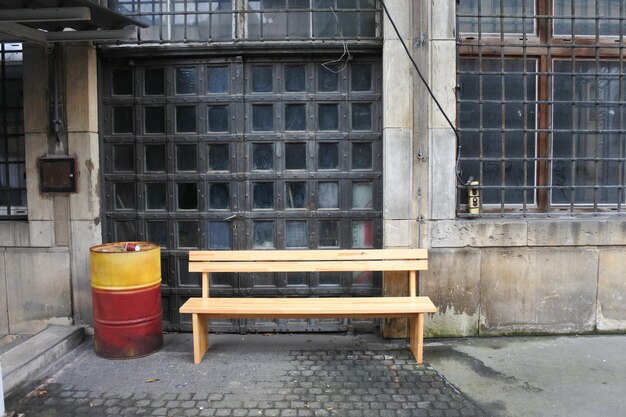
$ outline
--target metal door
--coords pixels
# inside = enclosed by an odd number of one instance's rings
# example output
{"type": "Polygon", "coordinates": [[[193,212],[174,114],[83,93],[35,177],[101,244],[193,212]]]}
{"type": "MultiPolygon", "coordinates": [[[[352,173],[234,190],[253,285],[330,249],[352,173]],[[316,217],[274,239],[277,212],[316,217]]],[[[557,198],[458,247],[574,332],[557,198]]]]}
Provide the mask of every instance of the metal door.
{"type": "MultiPolygon", "coordinates": [[[[132,62],[110,60],[103,72],[103,113],[105,241],[148,240],[162,245],[164,324],[167,329],[190,329],[190,318],[178,315],[178,307],[190,296],[200,295],[199,275],[187,273],[187,251],[197,249],[379,248],[382,243],[382,146],[380,57],[363,55],[343,64],[301,57],[273,59],[232,57],[189,60],[143,59],[132,62]]],[[[362,273],[282,274],[212,274],[211,296],[334,296],[375,295],[381,292],[381,274],[362,273]]],[[[212,329],[222,331],[330,331],[347,329],[348,320],[213,320],[212,329]]]]}

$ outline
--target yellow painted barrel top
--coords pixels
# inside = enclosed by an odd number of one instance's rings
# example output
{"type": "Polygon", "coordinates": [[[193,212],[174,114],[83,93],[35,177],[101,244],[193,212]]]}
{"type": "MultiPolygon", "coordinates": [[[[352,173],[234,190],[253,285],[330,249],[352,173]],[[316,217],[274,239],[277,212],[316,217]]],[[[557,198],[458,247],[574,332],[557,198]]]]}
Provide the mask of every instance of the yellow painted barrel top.
{"type": "Polygon", "coordinates": [[[160,249],[159,245],[149,242],[131,242],[139,246],[140,251],[126,251],[126,242],[114,242],[90,247],[91,284],[93,288],[105,290],[127,290],[148,287],[161,282],[160,249]]]}

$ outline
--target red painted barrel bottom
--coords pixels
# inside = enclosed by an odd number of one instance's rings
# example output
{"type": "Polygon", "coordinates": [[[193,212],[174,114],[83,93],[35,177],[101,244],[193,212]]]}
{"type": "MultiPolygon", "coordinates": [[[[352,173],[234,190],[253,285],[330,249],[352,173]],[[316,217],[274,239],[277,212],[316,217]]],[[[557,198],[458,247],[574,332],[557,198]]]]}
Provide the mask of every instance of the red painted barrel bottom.
{"type": "Polygon", "coordinates": [[[94,315],[94,343],[95,353],[99,356],[114,359],[127,359],[145,356],[158,350],[163,346],[162,323],[161,288],[160,284],[145,289],[118,291],[109,291],[92,288],[94,315]]]}

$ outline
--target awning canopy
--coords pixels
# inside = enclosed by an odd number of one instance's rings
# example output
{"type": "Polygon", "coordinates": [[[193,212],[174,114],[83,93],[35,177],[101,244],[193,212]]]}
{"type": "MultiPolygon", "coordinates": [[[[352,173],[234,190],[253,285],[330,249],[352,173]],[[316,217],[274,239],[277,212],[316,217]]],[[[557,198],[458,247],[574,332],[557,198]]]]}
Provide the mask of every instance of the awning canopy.
{"type": "Polygon", "coordinates": [[[55,42],[74,41],[107,41],[125,39],[135,35],[135,29],[127,27],[131,26],[148,27],[145,23],[132,19],[89,0],[0,0],[0,42],[32,42],[44,45],[55,42]]]}

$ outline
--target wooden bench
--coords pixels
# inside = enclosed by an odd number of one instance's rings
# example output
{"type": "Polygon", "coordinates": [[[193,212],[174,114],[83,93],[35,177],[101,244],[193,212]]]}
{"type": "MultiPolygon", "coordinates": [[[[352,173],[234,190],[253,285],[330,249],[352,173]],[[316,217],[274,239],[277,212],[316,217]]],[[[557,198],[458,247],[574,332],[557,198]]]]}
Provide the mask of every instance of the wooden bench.
{"type": "Polygon", "coordinates": [[[436,308],[428,297],[417,296],[417,271],[427,269],[427,251],[423,249],[375,249],[371,250],[309,250],[235,251],[189,251],[189,271],[202,273],[202,297],[191,298],[180,307],[180,313],[192,314],[194,363],[199,364],[208,349],[208,318],[252,319],[267,318],[410,318],[410,347],[418,364],[422,364],[424,314],[437,312],[436,308]],[[338,297],[302,298],[209,298],[209,274],[213,272],[250,273],[295,272],[338,272],[343,271],[408,271],[410,296],[406,297],[338,297]]]}

